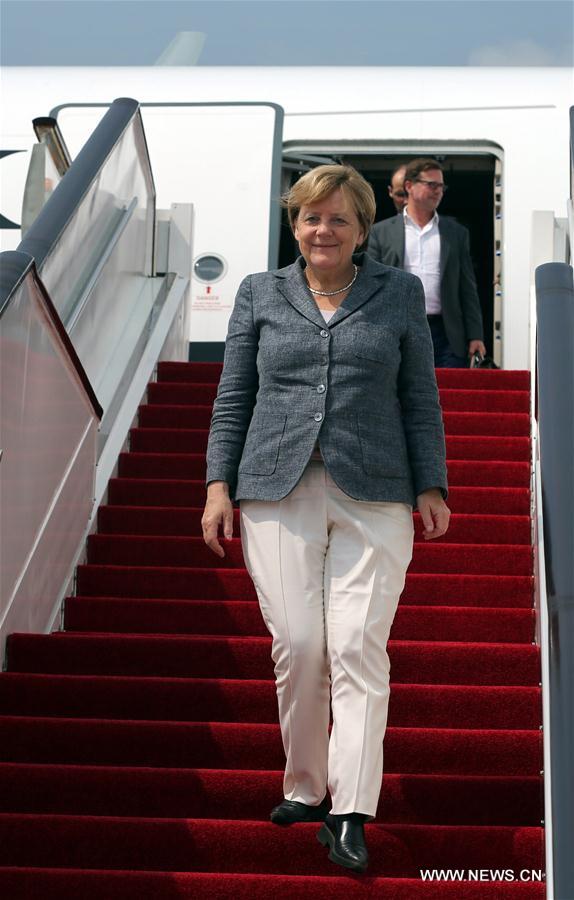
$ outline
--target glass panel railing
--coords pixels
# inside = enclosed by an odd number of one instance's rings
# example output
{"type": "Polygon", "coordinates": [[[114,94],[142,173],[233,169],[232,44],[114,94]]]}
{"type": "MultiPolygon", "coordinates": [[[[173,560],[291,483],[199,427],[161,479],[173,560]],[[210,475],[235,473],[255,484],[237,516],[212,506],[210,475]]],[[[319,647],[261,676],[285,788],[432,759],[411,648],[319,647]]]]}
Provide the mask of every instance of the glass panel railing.
{"type": "Polygon", "coordinates": [[[155,191],[138,103],[134,100],[121,99],[114,102],[74,161],[71,167],[18,248],[34,256],[43,282],[71,339],[99,401],[107,412],[113,402],[118,404],[118,391],[127,385],[125,367],[141,337],[138,323],[145,323],[155,303],[158,285],[152,280],[155,218],[155,191]]]}
{"type": "MultiPolygon", "coordinates": [[[[47,203],[18,248],[35,258],[38,271],[62,321],[67,325],[71,318],[78,319],[78,310],[86,301],[86,292],[93,284],[93,272],[105,249],[117,236],[119,221],[128,216],[129,222],[124,229],[123,259],[115,280],[121,280],[122,272],[139,273],[143,276],[152,274],[155,212],[155,192],[138,104],[135,100],[121,99],[115,101],[79,154],[58,189],[47,203]]],[[[108,280],[108,286],[114,288],[114,279],[108,280]]]]}
{"type": "Polygon", "coordinates": [[[97,427],[101,413],[81,366],[36,275],[32,260],[17,252],[2,254],[2,278],[4,287],[12,274],[18,276],[0,316],[0,504],[0,636],[16,630],[44,630],[75,557],[93,504],[97,427]]]}
{"type": "Polygon", "coordinates": [[[192,214],[190,204],[179,204],[169,214],[169,245],[167,274],[154,278],[155,190],[137,101],[115,100],[31,226],[17,251],[2,254],[0,265],[0,337],[2,353],[0,487],[2,494],[2,604],[0,608],[0,638],[12,631],[45,631],[51,629],[65,596],[95,511],[94,498],[100,501],[158,357],[167,352],[166,345],[184,348],[185,302],[188,294],[192,214]]]}

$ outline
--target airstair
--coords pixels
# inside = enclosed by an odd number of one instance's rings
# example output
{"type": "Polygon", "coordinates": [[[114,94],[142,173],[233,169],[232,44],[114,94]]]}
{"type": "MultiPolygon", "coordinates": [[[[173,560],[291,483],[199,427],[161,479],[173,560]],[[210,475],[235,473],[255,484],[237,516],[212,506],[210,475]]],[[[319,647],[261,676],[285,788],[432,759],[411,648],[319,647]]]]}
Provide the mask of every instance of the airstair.
{"type": "Polygon", "coordinates": [[[308,824],[279,830],[267,818],[280,795],[282,758],[269,644],[236,537],[225,560],[215,560],[201,540],[205,446],[220,365],[185,361],[193,211],[179,202],[163,215],[163,237],[158,241],[153,180],[137,102],[124,100],[114,103],[15,252],[2,254],[1,297],[2,405],[2,636],[6,641],[5,668],[0,680],[0,892],[10,898],[227,898],[367,897],[418,898],[555,898],[574,897],[572,853],[573,657],[572,493],[574,291],[571,267],[557,261],[536,269],[538,364],[532,372],[498,371],[437,371],[447,437],[452,525],[446,539],[431,545],[418,541],[391,637],[392,699],[385,749],[386,773],[376,822],[367,826],[372,865],[367,877],[348,876],[328,862],[308,824]]]}

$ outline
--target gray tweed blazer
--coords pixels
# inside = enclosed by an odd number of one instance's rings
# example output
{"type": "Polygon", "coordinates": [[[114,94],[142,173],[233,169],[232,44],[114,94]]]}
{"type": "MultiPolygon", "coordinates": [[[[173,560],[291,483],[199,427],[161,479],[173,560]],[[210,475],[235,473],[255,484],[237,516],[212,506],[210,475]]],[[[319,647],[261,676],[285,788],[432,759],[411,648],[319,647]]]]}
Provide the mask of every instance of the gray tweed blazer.
{"type": "Polygon", "coordinates": [[[447,491],[444,434],[433,362],[433,350],[425,312],[423,287],[418,277],[376,262],[364,253],[353,257],[362,268],[352,289],[327,326],[305,283],[303,257],[284,269],[247,276],[239,288],[229,325],[223,370],[214,406],[207,452],[207,482],[225,480],[236,499],[279,500],[288,494],[298,482],[318,440],[327,470],[343,492],[359,500],[415,503],[416,495],[433,486],[447,491]]]}

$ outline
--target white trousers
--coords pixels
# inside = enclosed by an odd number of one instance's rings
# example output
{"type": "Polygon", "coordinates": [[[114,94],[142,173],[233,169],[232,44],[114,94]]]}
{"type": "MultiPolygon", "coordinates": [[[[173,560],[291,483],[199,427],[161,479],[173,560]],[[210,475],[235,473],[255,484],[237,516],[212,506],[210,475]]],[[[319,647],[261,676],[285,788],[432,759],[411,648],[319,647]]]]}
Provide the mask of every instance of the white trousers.
{"type": "Polygon", "coordinates": [[[311,461],[296,488],[282,501],[241,500],[241,527],[245,562],[256,589],[265,623],[271,634],[281,730],[286,757],[284,797],[311,805],[319,805],[329,788],[335,814],[358,812],[374,817],[381,788],[383,765],[383,740],[387,719],[390,665],[386,645],[412,553],[413,525],[411,506],[402,503],[357,501],[341,492],[320,462],[311,461]],[[329,704],[334,722],[329,738],[329,704]]]}

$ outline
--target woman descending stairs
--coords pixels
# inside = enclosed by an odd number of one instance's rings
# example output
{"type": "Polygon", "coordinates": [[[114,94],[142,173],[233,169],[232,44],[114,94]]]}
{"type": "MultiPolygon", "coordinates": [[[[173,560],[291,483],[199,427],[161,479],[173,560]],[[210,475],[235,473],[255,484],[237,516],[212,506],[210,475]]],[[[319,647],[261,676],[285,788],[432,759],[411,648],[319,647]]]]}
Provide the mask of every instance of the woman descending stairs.
{"type": "Polygon", "coordinates": [[[366,828],[371,860],[368,875],[357,876],[335,868],[315,838],[317,825],[300,824],[284,830],[269,823],[269,811],[281,798],[283,760],[268,639],[236,537],[221,561],[204,547],[200,525],[207,432],[220,366],[164,363],[131,434],[131,452],[121,455],[118,477],[110,481],[108,503],[99,510],[99,532],[89,539],[88,562],[77,570],[77,595],[65,601],[65,631],[50,635],[12,634],[8,644],[8,670],[0,676],[0,896],[49,900],[173,900],[207,898],[370,898],[397,900],[514,900],[544,898],[541,792],[540,667],[534,632],[530,504],[529,373],[443,370],[438,375],[446,429],[452,518],[448,536],[431,545],[418,539],[390,641],[392,693],[385,752],[385,775],[377,820],[366,828]]]}

